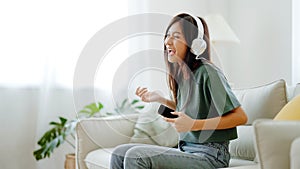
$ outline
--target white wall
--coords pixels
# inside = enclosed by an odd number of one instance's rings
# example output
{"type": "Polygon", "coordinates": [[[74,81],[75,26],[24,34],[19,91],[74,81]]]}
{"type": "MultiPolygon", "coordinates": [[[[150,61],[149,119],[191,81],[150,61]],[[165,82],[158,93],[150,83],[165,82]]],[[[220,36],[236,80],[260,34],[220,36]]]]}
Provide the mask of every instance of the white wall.
{"type": "Polygon", "coordinates": [[[230,0],[229,3],[229,21],[232,27],[241,41],[240,45],[235,45],[230,48],[230,55],[222,58],[225,66],[229,68],[228,74],[229,78],[237,87],[241,87],[261,85],[281,78],[286,80],[287,84],[291,84],[292,77],[291,36],[291,27],[292,23],[291,16],[291,0],[277,0],[276,2],[271,0],[254,0],[250,1],[230,0]]]}
{"type": "Polygon", "coordinates": [[[299,21],[300,15],[300,1],[298,0],[293,0],[293,5],[292,3],[293,10],[292,8],[293,14],[293,25],[292,29],[293,33],[292,39],[293,37],[293,44],[292,48],[293,52],[292,54],[293,56],[292,63],[293,65],[292,70],[293,68],[292,82],[293,84],[300,83],[300,19],[299,21]]]}

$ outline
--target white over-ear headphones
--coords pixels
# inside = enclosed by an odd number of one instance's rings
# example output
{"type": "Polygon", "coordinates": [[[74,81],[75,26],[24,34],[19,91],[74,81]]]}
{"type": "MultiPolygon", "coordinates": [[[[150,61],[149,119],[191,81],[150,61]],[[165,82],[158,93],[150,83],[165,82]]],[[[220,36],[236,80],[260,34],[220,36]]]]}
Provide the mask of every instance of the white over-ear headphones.
{"type": "Polygon", "coordinates": [[[196,56],[195,60],[196,59],[200,59],[200,55],[204,52],[207,46],[207,45],[204,39],[204,29],[203,25],[201,21],[198,17],[191,15],[193,14],[187,14],[194,18],[197,24],[198,30],[198,34],[197,38],[192,41],[192,44],[190,48],[191,53],[195,54],[196,56]]]}

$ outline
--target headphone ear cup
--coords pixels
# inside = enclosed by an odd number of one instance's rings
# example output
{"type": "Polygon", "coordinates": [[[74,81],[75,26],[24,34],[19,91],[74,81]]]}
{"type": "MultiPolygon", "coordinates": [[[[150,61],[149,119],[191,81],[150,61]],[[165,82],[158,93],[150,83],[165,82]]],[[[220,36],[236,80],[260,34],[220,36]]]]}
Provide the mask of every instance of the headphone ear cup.
{"type": "Polygon", "coordinates": [[[192,43],[192,44],[190,49],[191,53],[195,54],[197,56],[201,55],[206,49],[207,46],[205,41],[203,39],[197,38],[193,40],[192,43]]]}

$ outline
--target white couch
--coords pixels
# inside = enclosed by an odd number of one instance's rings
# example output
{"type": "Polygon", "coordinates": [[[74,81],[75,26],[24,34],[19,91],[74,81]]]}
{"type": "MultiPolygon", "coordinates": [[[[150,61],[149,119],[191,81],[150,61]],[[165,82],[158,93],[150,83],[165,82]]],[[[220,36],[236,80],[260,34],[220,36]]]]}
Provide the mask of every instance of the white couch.
{"type": "MultiPolygon", "coordinates": [[[[300,163],[298,159],[300,159],[300,121],[274,121],[272,120],[285,104],[295,96],[300,94],[300,84],[295,86],[287,87],[283,79],[275,82],[265,85],[249,89],[233,90],[236,94],[247,114],[249,119],[246,125],[238,126],[238,132],[239,138],[235,140],[231,141],[229,149],[231,154],[230,164],[229,168],[236,169],[287,169],[290,167],[293,169],[300,169],[300,163]]],[[[122,144],[129,143],[131,137],[134,133],[135,124],[138,117],[137,113],[131,115],[102,118],[81,120],[76,127],[77,136],[76,137],[76,158],[77,168],[82,169],[100,169],[109,168],[109,163],[110,155],[115,146],[122,144]]]]}

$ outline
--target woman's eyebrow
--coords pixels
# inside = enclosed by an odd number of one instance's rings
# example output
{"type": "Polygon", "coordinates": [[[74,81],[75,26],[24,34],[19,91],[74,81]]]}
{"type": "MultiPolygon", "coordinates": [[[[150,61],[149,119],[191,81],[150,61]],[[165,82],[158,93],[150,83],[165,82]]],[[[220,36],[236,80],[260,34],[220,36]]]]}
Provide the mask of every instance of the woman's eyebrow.
{"type": "Polygon", "coordinates": [[[183,34],[182,33],[178,31],[172,32],[169,31],[168,34],[177,34],[175,33],[179,34],[183,34]]]}
{"type": "Polygon", "coordinates": [[[174,32],[173,33],[173,34],[178,33],[176,34],[181,34],[181,32],[176,31],[174,32]]]}

